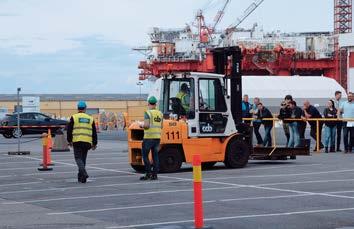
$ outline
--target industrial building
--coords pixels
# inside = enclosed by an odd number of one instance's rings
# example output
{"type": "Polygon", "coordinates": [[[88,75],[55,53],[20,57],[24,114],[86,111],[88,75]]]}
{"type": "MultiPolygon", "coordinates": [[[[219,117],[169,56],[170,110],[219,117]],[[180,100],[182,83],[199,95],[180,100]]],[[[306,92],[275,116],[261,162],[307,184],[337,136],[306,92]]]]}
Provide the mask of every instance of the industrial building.
{"type": "MultiPolygon", "coordinates": [[[[118,113],[120,112],[129,114],[129,119],[131,120],[142,119],[144,110],[146,107],[146,102],[147,95],[131,94],[25,94],[21,96],[40,97],[40,112],[50,115],[57,118],[67,118],[76,112],[76,105],[77,101],[82,100],[87,101],[88,107],[88,112],[92,114],[96,114],[104,112],[109,112],[118,113]]],[[[4,95],[0,95],[0,108],[4,108],[1,110],[7,110],[8,113],[12,113],[17,102],[17,98],[16,95],[4,95]]]]}

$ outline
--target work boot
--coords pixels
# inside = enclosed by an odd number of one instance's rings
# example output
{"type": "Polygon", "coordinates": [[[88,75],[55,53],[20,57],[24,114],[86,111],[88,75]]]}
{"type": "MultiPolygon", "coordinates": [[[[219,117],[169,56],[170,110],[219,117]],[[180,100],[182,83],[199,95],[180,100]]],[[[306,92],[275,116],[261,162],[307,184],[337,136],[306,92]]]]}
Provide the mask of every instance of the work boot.
{"type": "Polygon", "coordinates": [[[325,153],[328,153],[328,147],[325,147],[325,153]]]}
{"type": "Polygon", "coordinates": [[[153,180],[158,180],[157,174],[153,174],[150,179],[153,180]]]}
{"type": "Polygon", "coordinates": [[[338,147],[336,151],[338,152],[342,152],[343,151],[339,148],[338,147]]]}
{"type": "Polygon", "coordinates": [[[150,180],[152,176],[150,175],[152,174],[145,174],[144,176],[140,177],[140,180],[144,181],[149,180],[150,180]]]}

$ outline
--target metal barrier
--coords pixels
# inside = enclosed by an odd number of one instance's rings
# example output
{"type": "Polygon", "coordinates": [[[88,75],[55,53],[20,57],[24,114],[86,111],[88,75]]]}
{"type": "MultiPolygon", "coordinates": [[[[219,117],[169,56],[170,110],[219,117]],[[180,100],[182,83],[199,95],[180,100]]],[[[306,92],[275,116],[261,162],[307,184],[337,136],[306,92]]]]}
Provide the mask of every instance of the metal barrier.
{"type": "Polygon", "coordinates": [[[300,121],[304,122],[315,121],[316,123],[316,148],[317,152],[320,153],[320,144],[317,144],[318,142],[319,143],[321,139],[319,139],[320,133],[320,122],[354,122],[354,118],[345,118],[347,119],[341,118],[312,118],[306,119],[308,118],[302,118],[298,119],[292,118],[281,119],[275,118],[266,118],[262,119],[252,118],[243,118],[244,121],[252,121],[256,120],[267,121],[273,121],[272,132],[273,137],[272,138],[272,147],[277,147],[276,141],[275,122],[280,121],[300,121]]]}
{"type": "MultiPolygon", "coordinates": [[[[40,126],[22,126],[21,124],[20,128],[64,128],[67,126],[65,125],[56,125],[40,126]]],[[[12,129],[17,128],[17,126],[0,126],[0,129],[12,129]]]]}

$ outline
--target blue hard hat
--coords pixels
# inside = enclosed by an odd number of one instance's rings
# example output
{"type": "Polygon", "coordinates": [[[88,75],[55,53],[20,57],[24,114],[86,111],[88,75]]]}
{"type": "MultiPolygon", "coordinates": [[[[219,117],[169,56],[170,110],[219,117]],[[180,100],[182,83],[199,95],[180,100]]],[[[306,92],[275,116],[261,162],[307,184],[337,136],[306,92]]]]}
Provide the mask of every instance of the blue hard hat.
{"type": "Polygon", "coordinates": [[[80,109],[86,109],[87,106],[85,101],[79,101],[77,104],[77,108],[80,109]]]}

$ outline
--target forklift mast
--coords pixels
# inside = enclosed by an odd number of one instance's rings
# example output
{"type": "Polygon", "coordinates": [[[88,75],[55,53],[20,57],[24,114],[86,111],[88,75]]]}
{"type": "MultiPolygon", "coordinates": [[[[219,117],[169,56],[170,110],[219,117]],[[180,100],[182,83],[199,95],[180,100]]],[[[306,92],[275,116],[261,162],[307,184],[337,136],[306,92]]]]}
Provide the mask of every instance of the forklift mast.
{"type": "Polygon", "coordinates": [[[225,75],[226,78],[230,79],[231,87],[231,113],[236,127],[242,126],[242,78],[241,65],[242,57],[241,50],[237,45],[232,47],[226,47],[213,49],[213,54],[215,70],[215,73],[225,75]],[[231,69],[231,73],[232,74],[228,75],[230,71],[227,70],[231,69]],[[231,67],[227,66],[231,63],[231,67]]]}

